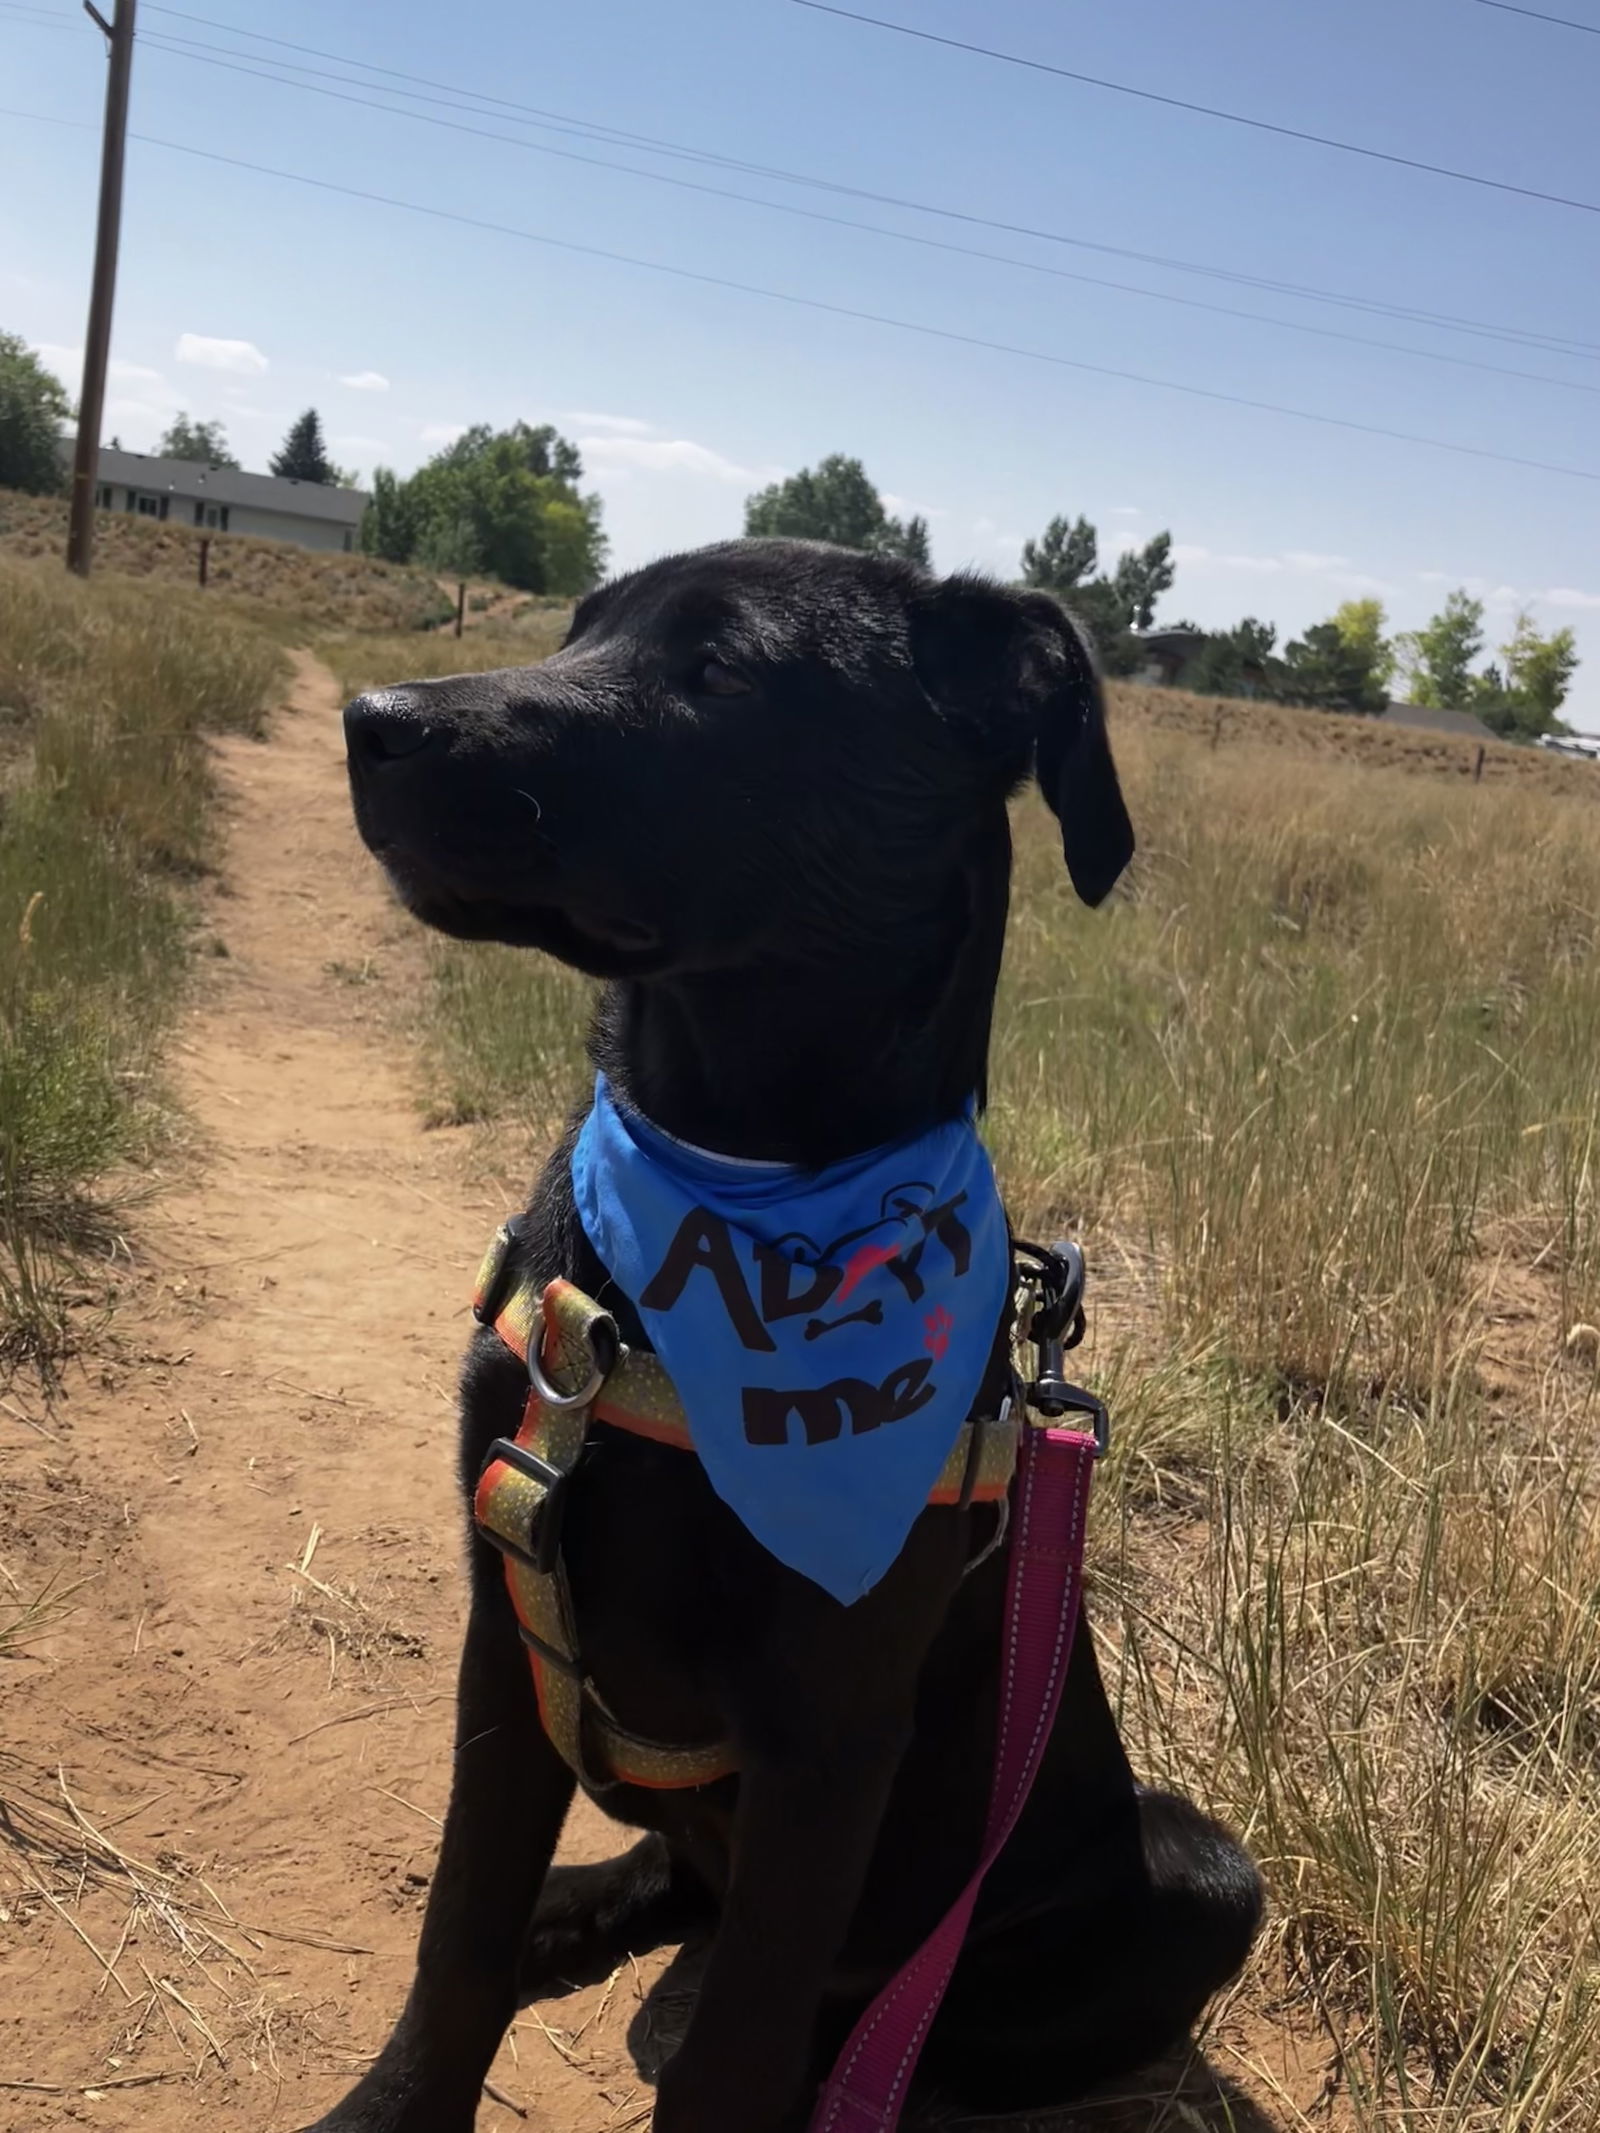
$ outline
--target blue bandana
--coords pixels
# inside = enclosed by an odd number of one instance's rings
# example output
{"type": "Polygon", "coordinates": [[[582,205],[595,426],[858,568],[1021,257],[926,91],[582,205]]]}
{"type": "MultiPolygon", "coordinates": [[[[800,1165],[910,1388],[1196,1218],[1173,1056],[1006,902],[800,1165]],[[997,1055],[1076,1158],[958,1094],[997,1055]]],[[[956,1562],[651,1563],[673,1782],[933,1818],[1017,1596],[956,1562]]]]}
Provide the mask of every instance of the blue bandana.
{"type": "Polygon", "coordinates": [[[896,1559],[976,1401],[1011,1278],[1008,1230],[992,1171],[970,1115],[920,1136],[819,1170],[721,1157],[677,1141],[613,1100],[604,1076],[571,1158],[578,1213],[597,1254],[632,1301],[685,1407],[694,1446],[717,1493],[770,1553],[848,1605],[870,1589],[896,1559]]]}

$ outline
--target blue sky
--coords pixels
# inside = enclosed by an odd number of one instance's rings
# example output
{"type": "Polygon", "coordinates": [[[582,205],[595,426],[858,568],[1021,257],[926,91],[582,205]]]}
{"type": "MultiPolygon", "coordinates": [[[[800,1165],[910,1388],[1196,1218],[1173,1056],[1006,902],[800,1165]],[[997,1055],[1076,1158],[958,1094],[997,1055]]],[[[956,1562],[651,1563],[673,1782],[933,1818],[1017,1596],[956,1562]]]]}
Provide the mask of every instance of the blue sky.
{"type": "MultiPolygon", "coordinates": [[[[560,9],[504,0],[426,7],[418,0],[188,0],[188,21],[142,0],[134,132],[595,248],[1057,356],[1600,474],[1600,218],[1268,136],[766,0],[596,0],[560,9]],[[598,127],[1123,248],[1590,345],[1582,356],[1396,321],[595,140],[598,127]],[[173,37],[224,47],[253,66],[359,71],[241,39],[244,28],[540,109],[581,132],[536,129],[509,111],[433,112],[522,142],[492,140],[283,86],[161,47],[173,37]],[[941,251],[534,151],[532,143],[1027,261],[1056,275],[941,251]],[[1540,375],[1537,382],[1336,341],[1062,278],[1064,270],[1540,375]]],[[[1586,657],[1568,715],[1600,730],[1600,483],[1326,427],[797,306],[305,187],[136,140],[131,147],[108,432],[148,449],[174,408],[221,418],[246,465],[261,465],[297,411],[315,402],[342,462],[410,468],[464,423],[549,418],[579,440],[621,564],[737,531],[749,489],[834,449],[858,454],[898,506],[928,513],[937,563],[1013,570],[1019,541],[1058,511],[1088,514],[1108,547],[1170,527],[1181,564],[1164,612],[1220,626],[1250,612],[1297,631],[1355,592],[1380,593],[1397,627],[1415,626],[1459,583],[1487,598],[1492,639],[1524,600],[1545,626],[1572,623],[1586,657]]],[[[1294,9],[1228,1],[868,0],[868,11],[1063,65],[1547,191],[1600,201],[1593,143],[1600,40],[1462,0],[1363,0],[1294,9]]],[[[94,212],[95,134],[0,113],[0,323],[44,347],[75,383],[94,212]]],[[[101,39],[69,0],[0,0],[0,105],[99,126],[101,39]]],[[[1598,0],[1568,0],[1557,12],[1600,22],[1598,0]]],[[[343,93],[392,100],[378,76],[343,93]]]]}

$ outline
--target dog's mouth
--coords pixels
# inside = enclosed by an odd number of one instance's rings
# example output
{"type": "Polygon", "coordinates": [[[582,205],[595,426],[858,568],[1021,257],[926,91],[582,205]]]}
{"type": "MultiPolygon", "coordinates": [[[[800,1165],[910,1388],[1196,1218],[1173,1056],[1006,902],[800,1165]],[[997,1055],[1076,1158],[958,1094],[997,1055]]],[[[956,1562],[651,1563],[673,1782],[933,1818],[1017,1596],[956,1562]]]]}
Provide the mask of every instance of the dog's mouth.
{"type": "Polygon", "coordinates": [[[539,949],[593,977],[614,978],[655,974],[666,967],[670,959],[661,929],[624,915],[587,908],[577,912],[567,904],[492,893],[458,881],[445,881],[393,844],[378,844],[373,847],[406,907],[424,923],[452,937],[539,949]]]}

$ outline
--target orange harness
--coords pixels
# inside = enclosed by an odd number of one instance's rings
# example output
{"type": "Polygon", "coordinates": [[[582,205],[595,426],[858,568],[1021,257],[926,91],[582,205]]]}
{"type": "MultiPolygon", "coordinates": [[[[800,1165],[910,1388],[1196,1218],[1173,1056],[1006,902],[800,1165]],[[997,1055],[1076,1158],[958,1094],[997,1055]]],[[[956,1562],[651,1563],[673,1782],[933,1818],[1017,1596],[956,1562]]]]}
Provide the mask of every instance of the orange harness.
{"type": "MultiPolygon", "coordinates": [[[[564,1500],[592,1425],[597,1422],[692,1453],[691,1427],[674,1386],[656,1356],[622,1345],[610,1315],[569,1282],[508,1281],[513,1228],[507,1223],[495,1235],[479,1273],[472,1310],[528,1368],[530,1385],[517,1437],[492,1444],[473,1505],[478,1530],[504,1558],[508,1589],[530,1659],[542,1725],[552,1743],[582,1782],[595,1790],[619,1782],[653,1789],[684,1789],[711,1784],[738,1768],[731,1744],[725,1741],[675,1746],[643,1739],[622,1725],[583,1666],[560,1542],[564,1500]]],[[[953,1507],[1005,1500],[1016,1468],[1019,1418],[1008,1402],[1000,1418],[964,1423],[928,1502],[953,1507]]]]}

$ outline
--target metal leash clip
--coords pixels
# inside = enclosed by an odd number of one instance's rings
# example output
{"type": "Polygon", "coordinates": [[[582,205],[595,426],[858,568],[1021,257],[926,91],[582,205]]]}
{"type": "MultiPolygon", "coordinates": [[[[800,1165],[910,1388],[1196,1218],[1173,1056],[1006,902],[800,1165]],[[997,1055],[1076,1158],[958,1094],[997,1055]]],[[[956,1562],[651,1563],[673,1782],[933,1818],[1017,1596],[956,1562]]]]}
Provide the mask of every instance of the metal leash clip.
{"type": "Polygon", "coordinates": [[[1039,1297],[1027,1330],[1039,1356],[1037,1376],[1025,1388],[1029,1405],[1051,1420],[1070,1414],[1089,1417],[1098,1459],[1109,1445],[1110,1423],[1106,1404],[1085,1388],[1064,1378],[1064,1354],[1082,1341],[1086,1325],[1083,1303],[1086,1273],[1082,1249],[1067,1239],[1047,1248],[1018,1240],[1014,1250],[1027,1266],[1027,1278],[1039,1297]]]}

